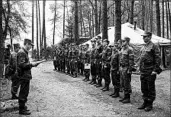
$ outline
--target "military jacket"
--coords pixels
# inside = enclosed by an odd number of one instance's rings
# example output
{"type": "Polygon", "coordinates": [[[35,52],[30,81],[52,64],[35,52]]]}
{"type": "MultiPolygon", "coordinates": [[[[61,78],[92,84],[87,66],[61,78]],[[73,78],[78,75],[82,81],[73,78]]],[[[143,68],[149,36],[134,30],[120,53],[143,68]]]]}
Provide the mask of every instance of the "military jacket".
{"type": "Polygon", "coordinates": [[[91,50],[90,56],[91,62],[95,62],[95,50],[97,49],[93,48],[91,50]]]}
{"type": "Polygon", "coordinates": [[[102,55],[101,57],[101,54],[103,50],[103,46],[102,45],[98,45],[96,48],[95,53],[95,58],[97,59],[101,59],[102,55]]]}
{"type": "Polygon", "coordinates": [[[16,70],[17,66],[17,53],[16,52],[12,52],[10,58],[9,62],[10,66],[13,70],[13,74],[16,70]]]}
{"type": "Polygon", "coordinates": [[[152,73],[152,71],[158,72],[158,68],[160,67],[161,60],[160,56],[160,52],[158,46],[151,42],[147,44],[142,47],[140,51],[141,52],[140,57],[140,71],[141,73],[150,74],[152,73]]]}
{"type": "Polygon", "coordinates": [[[111,64],[111,70],[118,71],[119,69],[119,51],[117,50],[115,51],[113,51],[111,57],[110,66],[111,64]]]}
{"type": "Polygon", "coordinates": [[[18,60],[18,64],[17,62],[19,69],[20,67],[20,71],[18,71],[20,76],[22,76],[19,78],[28,80],[32,79],[32,76],[31,71],[32,65],[29,60],[28,53],[28,51],[23,48],[21,48],[17,54],[18,60]]]}
{"type": "Polygon", "coordinates": [[[103,63],[110,63],[112,52],[112,50],[107,46],[103,48],[102,55],[102,59],[103,63]]]}
{"type": "Polygon", "coordinates": [[[125,48],[123,47],[120,52],[119,58],[120,58],[119,62],[120,62],[121,67],[128,67],[131,72],[134,65],[134,57],[133,48],[129,46],[128,46],[125,48]]]}

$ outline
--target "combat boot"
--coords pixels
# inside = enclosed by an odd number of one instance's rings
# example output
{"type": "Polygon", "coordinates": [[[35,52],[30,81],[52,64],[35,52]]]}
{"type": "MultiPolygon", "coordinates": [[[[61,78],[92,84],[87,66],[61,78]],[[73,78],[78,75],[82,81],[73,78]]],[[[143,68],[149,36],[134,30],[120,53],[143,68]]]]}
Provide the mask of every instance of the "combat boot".
{"type": "Polygon", "coordinates": [[[115,90],[115,92],[113,96],[112,94],[112,98],[116,98],[119,97],[119,90],[115,90]]]}
{"type": "Polygon", "coordinates": [[[102,90],[103,92],[108,91],[109,91],[109,86],[105,86],[107,87],[102,90]]]}
{"type": "Polygon", "coordinates": [[[115,89],[114,89],[113,93],[108,96],[111,96],[115,95],[116,92],[115,89]]]}
{"type": "Polygon", "coordinates": [[[30,115],[32,113],[30,111],[23,109],[24,110],[19,110],[19,114],[24,115],[30,115]]]}
{"type": "Polygon", "coordinates": [[[143,104],[136,109],[141,109],[139,110],[144,109],[145,109],[146,105],[147,105],[147,101],[145,99],[143,103],[143,104]]]}
{"type": "Polygon", "coordinates": [[[147,112],[151,111],[153,108],[153,102],[151,101],[147,101],[147,104],[144,110],[147,112]]]}
{"type": "Polygon", "coordinates": [[[126,97],[125,95],[126,98],[121,102],[124,103],[130,103],[130,94],[126,94],[126,97]]]}

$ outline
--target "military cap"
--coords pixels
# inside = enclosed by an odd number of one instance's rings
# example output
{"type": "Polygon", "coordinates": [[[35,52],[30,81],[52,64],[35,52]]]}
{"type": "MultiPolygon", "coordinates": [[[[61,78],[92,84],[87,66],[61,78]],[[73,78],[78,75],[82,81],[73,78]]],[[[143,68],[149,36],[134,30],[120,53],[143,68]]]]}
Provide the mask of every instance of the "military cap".
{"type": "Polygon", "coordinates": [[[14,48],[20,48],[20,44],[18,43],[14,44],[13,43],[14,48]]]}
{"type": "Polygon", "coordinates": [[[101,39],[101,36],[97,36],[98,39],[101,39]]]}
{"type": "Polygon", "coordinates": [[[94,39],[92,39],[91,42],[96,42],[96,40],[94,39]]]}
{"type": "Polygon", "coordinates": [[[105,42],[109,43],[109,40],[108,39],[104,39],[103,42],[105,42]]]}
{"type": "Polygon", "coordinates": [[[24,38],[24,45],[28,43],[29,44],[33,46],[34,46],[34,45],[31,40],[26,38],[25,40],[24,38]]]}
{"type": "Polygon", "coordinates": [[[152,36],[152,33],[150,32],[145,31],[144,34],[140,35],[143,36],[152,36]]]}
{"type": "Polygon", "coordinates": [[[125,37],[121,40],[124,41],[125,41],[129,42],[130,40],[130,38],[129,37],[125,37]]]}
{"type": "Polygon", "coordinates": [[[114,47],[114,46],[110,44],[109,47],[114,47]]]}

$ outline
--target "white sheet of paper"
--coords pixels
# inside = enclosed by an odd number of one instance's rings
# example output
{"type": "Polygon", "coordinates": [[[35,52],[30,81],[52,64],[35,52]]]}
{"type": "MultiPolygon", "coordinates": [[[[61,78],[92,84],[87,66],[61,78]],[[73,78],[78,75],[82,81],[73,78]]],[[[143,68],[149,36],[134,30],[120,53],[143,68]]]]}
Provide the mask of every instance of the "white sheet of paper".
{"type": "Polygon", "coordinates": [[[84,69],[90,69],[90,64],[85,64],[84,69]]]}

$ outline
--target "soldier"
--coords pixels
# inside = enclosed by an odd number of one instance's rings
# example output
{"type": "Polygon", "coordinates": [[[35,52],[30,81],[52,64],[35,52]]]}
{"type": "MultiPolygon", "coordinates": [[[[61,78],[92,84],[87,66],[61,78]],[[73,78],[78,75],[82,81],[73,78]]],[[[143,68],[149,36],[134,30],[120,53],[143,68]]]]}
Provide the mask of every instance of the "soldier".
{"type": "Polygon", "coordinates": [[[112,96],[114,98],[119,97],[120,82],[119,71],[119,52],[117,48],[117,43],[115,43],[114,47],[112,49],[111,62],[110,63],[111,67],[111,71],[112,83],[114,87],[114,92],[109,96],[112,96]]]}
{"type": "Polygon", "coordinates": [[[31,41],[32,40],[26,39],[24,41],[24,47],[20,49],[17,55],[18,59],[18,64],[17,64],[20,70],[19,71],[19,75],[20,89],[18,101],[19,103],[19,114],[28,115],[30,115],[31,114],[25,105],[26,101],[27,103],[27,98],[29,93],[30,81],[32,79],[31,70],[32,67],[35,67],[39,64],[37,63],[30,63],[28,55],[28,51],[32,48],[33,45],[31,41]]]}
{"type": "Polygon", "coordinates": [[[6,66],[9,62],[10,57],[11,53],[10,51],[11,49],[11,45],[9,44],[8,44],[6,49],[5,47],[4,56],[4,62],[6,66]]]}
{"type": "Polygon", "coordinates": [[[112,52],[108,45],[109,43],[110,42],[106,39],[103,40],[103,44],[102,59],[102,65],[103,75],[105,82],[105,86],[100,90],[105,91],[109,91],[109,86],[111,81],[110,80],[110,61],[112,52]]]}
{"type": "Polygon", "coordinates": [[[120,78],[122,82],[121,84],[123,84],[124,96],[124,98],[120,100],[119,101],[123,103],[130,103],[130,95],[132,91],[131,88],[131,77],[132,71],[134,64],[134,58],[133,49],[128,45],[130,40],[130,38],[129,37],[125,37],[122,41],[122,46],[123,46],[120,52],[120,74],[121,72],[120,76],[121,74],[120,78]]]}
{"type": "Polygon", "coordinates": [[[91,40],[92,47],[90,56],[91,64],[91,74],[92,78],[90,83],[88,84],[96,84],[96,71],[95,58],[95,50],[96,40],[94,39],[91,40]]]}
{"type": "Polygon", "coordinates": [[[19,86],[19,79],[17,73],[18,75],[17,70],[17,54],[20,48],[20,44],[18,43],[14,44],[13,43],[14,49],[14,50],[11,54],[9,62],[10,65],[13,70],[13,72],[11,76],[11,82],[12,80],[11,89],[12,99],[18,99],[17,94],[17,93],[19,86]]]}
{"type": "Polygon", "coordinates": [[[101,54],[102,56],[103,46],[101,40],[102,42],[101,37],[102,36],[97,36],[96,41],[97,42],[96,45],[97,43],[96,48],[95,54],[96,62],[96,68],[97,72],[96,70],[97,76],[97,84],[94,86],[98,87],[102,87],[102,59],[100,58],[102,58],[101,54]]]}
{"type": "Polygon", "coordinates": [[[76,45],[74,43],[72,48],[71,55],[71,74],[75,79],[77,76],[77,61],[78,53],[76,49],[76,45]]]}
{"type": "Polygon", "coordinates": [[[161,71],[160,66],[161,61],[159,49],[155,44],[151,42],[152,34],[151,32],[146,32],[142,35],[143,37],[143,41],[144,39],[145,45],[141,48],[140,65],[139,67],[140,73],[141,89],[143,96],[142,95],[144,102],[138,109],[144,109],[146,111],[151,111],[153,107],[153,101],[154,101],[156,97],[155,82],[157,73],[158,75],[161,71]]]}
{"type": "Polygon", "coordinates": [[[57,70],[57,63],[56,52],[56,48],[53,52],[53,60],[54,70],[57,70]]]}
{"type": "Polygon", "coordinates": [[[86,44],[85,47],[85,52],[83,56],[86,58],[83,58],[85,67],[84,68],[85,77],[84,81],[86,82],[89,81],[90,71],[90,57],[89,44],[86,44]]]}

